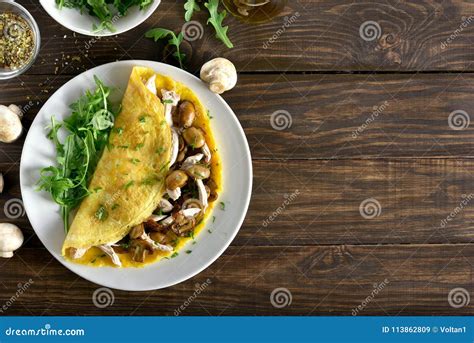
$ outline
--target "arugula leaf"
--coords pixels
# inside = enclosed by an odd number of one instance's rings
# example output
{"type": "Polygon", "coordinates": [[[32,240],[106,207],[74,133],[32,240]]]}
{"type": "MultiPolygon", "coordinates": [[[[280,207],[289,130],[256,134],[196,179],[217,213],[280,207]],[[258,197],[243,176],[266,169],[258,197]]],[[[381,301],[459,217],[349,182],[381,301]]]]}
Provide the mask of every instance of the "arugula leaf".
{"type": "Polygon", "coordinates": [[[206,24],[211,24],[214,28],[216,32],[216,38],[220,39],[228,48],[233,48],[233,44],[230,40],[227,35],[228,26],[222,26],[224,20],[227,14],[225,10],[218,12],[219,0],[209,0],[203,5],[208,9],[210,16],[206,24]]]}
{"type": "Polygon", "coordinates": [[[184,18],[185,16],[185,21],[188,22],[190,21],[195,10],[196,11],[200,11],[200,8],[196,0],[187,0],[184,5],[185,13],[184,18]]]}
{"type": "Polygon", "coordinates": [[[78,206],[82,199],[90,194],[87,187],[99,159],[108,141],[109,134],[113,125],[115,114],[110,108],[109,101],[110,89],[103,84],[96,76],[95,81],[97,88],[93,91],[88,91],[71,105],[72,114],[60,124],[52,116],[50,130],[47,136],[55,145],[57,153],[57,165],[44,168],[40,171],[40,178],[37,183],[37,190],[44,190],[50,193],[54,201],[59,204],[64,225],[65,231],[69,230],[69,216],[71,211],[78,206]],[[59,138],[60,129],[66,130],[67,136],[62,144],[59,138]]]}
{"type": "Polygon", "coordinates": [[[159,40],[168,38],[169,36],[168,44],[175,46],[176,50],[172,55],[179,61],[180,68],[184,69],[183,66],[183,62],[185,58],[185,54],[180,52],[180,46],[183,40],[183,33],[181,32],[177,35],[172,31],[167,29],[161,28],[155,28],[150,30],[145,33],[145,37],[154,39],[155,42],[159,41],[159,40]]]}
{"type": "Polygon", "coordinates": [[[81,13],[87,13],[98,18],[101,22],[98,26],[94,24],[93,27],[94,31],[100,31],[107,29],[114,33],[115,30],[113,26],[114,21],[121,17],[126,15],[129,9],[134,6],[139,6],[140,10],[142,10],[151,4],[154,0],[56,0],[56,4],[60,10],[64,7],[71,8],[75,8],[79,9],[81,13]]]}

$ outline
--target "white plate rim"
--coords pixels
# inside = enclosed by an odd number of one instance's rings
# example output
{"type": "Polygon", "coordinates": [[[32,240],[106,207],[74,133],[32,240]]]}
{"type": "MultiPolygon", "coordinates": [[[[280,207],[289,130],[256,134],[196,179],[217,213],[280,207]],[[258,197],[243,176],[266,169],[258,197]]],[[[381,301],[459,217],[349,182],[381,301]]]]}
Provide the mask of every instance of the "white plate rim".
{"type": "Polygon", "coordinates": [[[95,18],[86,13],[80,15],[91,17],[91,28],[91,29],[86,30],[77,27],[71,24],[66,18],[66,15],[64,18],[56,16],[50,9],[51,8],[43,3],[46,1],[55,1],[53,0],[40,0],[40,3],[43,9],[47,12],[49,16],[59,24],[68,29],[74,32],[88,36],[95,37],[107,37],[121,34],[133,29],[139,26],[145,21],[156,11],[158,7],[161,3],[161,0],[155,0],[146,11],[147,13],[141,18],[135,22],[130,24],[119,30],[113,32],[105,30],[99,32],[95,32],[92,30],[93,20],[95,18]]]}
{"type": "MultiPolygon", "coordinates": [[[[92,283],[119,290],[128,291],[149,291],[167,288],[185,281],[197,275],[207,268],[219,258],[230,245],[239,231],[245,219],[249,206],[252,192],[253,182],[253,168],[251,154],[247,139],[244,131],[237,117],[231,108],[222,97],[209,91],[226,109],[233,121],[241,137],[246,143],[243,147],[245,155],[249,162],[246,166],[246,171],[249,176],[247,189],[243,190],[245,192],[244,205],[245,210],[241,213],[236,223],[232,233],[225,241],[212,257],[195,270],[177,279],[172,282],[164,283],[157,287],[144,287],[136,288],[124,287],[97,281],[78,270],[74,269],[74,265],[78,265],[67,261],[63,258],[56,256],[54,252],[50,249],[40,237],[31,220],[27,205],[24,202],[24,207],[26,214],[35,233],[50,254],[69,270],[92,283]]],[[[55,94],[78,78],[87,73],[94,74],[94,71],[107,66],[120,66],[121,64],[128,65],[142,65],[153,64],[159,68],[169,69],[176,73],[180,73],[197,81],[202,82],[199,78],[179,68],[164,63],[146,60],[122,60],[100,65],[86,71],[74,77],[56,90],[41,107],[31,124],[30,129],[39,121],[41,111],[53,98],[55,94]]],[[[22,150],[19,169],[20,179],[20,189],[23,199],[24,189],[23,175],[24,157],[24,151],[31,137],[28,132],[22,150]]],[[[157,261],[154,265],[161,263],[157,261]]],[[[98,269],[94,267],[87,268],[98,269]]],[[[182,247],[181,251],[185,250],[182,247]]]]}

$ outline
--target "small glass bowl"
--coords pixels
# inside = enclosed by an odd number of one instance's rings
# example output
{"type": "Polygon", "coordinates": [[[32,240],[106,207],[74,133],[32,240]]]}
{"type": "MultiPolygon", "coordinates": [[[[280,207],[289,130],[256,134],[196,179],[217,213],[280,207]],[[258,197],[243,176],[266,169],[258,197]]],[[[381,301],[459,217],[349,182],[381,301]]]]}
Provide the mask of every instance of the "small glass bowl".
{"type": "Polygon", "coordinates": [[[28,63],[17,69],[1,68],[0,66],[0,80],[4,80],[13,78],[20,75],[29,69],[34,63],[36,59],[40,49],[40,45],[41,41],[40,32],[38,26],[36,22],[30,13],[22,6],[16,3],[12,0],[0,0],[0,13],[10,12],[22,17],[28,24],[33,32],[35,44],[34,46],[33,53],[28,63]]]}

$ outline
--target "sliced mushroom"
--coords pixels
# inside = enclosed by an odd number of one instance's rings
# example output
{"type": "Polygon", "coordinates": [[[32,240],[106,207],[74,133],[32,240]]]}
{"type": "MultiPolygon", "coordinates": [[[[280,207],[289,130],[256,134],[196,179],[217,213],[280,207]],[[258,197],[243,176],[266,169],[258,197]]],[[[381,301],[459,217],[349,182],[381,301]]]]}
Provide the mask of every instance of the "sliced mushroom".
{"type": "Polygon", "coordinates": [[[205,157],[204,161],[207,163],[209,163],[211,160],[211,156],[212,158],[211,152],[207,144],[204,144],[201,150],[205,157]]]}
{"type": "Polygon", "coordinates": [[[201,201],[204,210],[207,208],[208,204],[207,194],[204,183],[203,182],[201,179],[197,179],[196,182],[197,187],[199,196],[199,200],[201,201]]]}
{"type": "Polygon", "coordinates": [[[194,127],[189,127],[183,131],[182,135],[187,144],[193,148],[200,148],[206,144],[205,137],[204,139],[204,134],[201,129],[194,127]]]}
{"type": "Polygon", "coordinates": [[[122,266],[122,264],[119,257],[115,252],[111,245],[105,244],[107,245],[101,245],[97,247],[104,252],[104,253],[110,257],[113,264],[120,267],[122,266]]]}
{"type": "Polygon", "coordinates": [[[157,215],[153,214],[147,219],[150,220],[151,220],[155,222],[158,222],[168,217],[167,215],[157,215]]]}
{"type": "MultiPolygon", "coordinates": [[[[188,180],[188,176],[184,171],[180,170],[175,170],[168,174],[166,178],[165,182],[167,189],[172,190],[185,186],[188,180]]],[[[177,199],[172,199],[175,200],[177,199]]]]}
{"type": "Polygon", "coordinates": [[[187,218],[195,217],[195,216],[201,212],[201,209],[199,208],[187,208],[189,209],[185,209],[181,210],[181,213],[187,218]]]}
{"type": "Polygon", "coordinates": [[[173,216],[170,216],[166,218],[159,223],[163,225],[165,226],[168,226],[172,224],[174,221],[174,220],[173,216]]]}
{"type": "Polygon", "coordinates": [[[23,129],[19,116],[9,108],[3,105],[0,105],[0,142],[9,143],[13,142],[21,136],[23,129]]]}
{"type": "Polygon", "coordinates": [[[162,100],[164,104],[164,113],[166,121],[171,128],[173,126],[172,115],[172,111],[173,107],[177,106],[178,103],[180,99],[180,97],[177,93],[173,91],[169,91],[165,89],[161,89],[162,96],[162,100]]]}
{"type": "Polygon", "coordinates": [[[13,252],[21,247],[23,243],[24,237],[21,230],[17,226],[13,224],[7,223],[0,223],[0,257],[9,258],[13,257],[13,252]]]}
{"type": "Polygon", "coordinates": [[[215,93],[220,94],[226,91],[232,89],[236,85],[237,81],[237,72],[235,66],[228,60],[224,58],[216,58],[209,61],[202,66],[200,73],[200,77],[203,81],[208,83],[211,91],[215,93]]]}
{"type": "Polygon", "coordinates": [[[198,199],[192,198],[190,198],[183,202],[182,207],[183,209],[196,208],[203,209],[203,205],[201,201],[198,199]]]}
{"type": "Polygon", "coordinates": [[[4,178],[2,173],[0,173],[0,193],[2,193],[4,188],[4,178]]]}
{"type": "Polygon", "coordinates": [[[179,106],[179,125],[182,127],[186,128],[191,127],[195,118],[195,107],[193,103],[189,101],[183,101],[179,106]]]}
{"type": "Polygon", "coordinates": [[[166,190],[169,197],[173,200],[177,200],[181,195],[181,188],[178,187],[178,188],[172,190],[168,189],[166,190]]]}
{"type": "Polygon", "coordinates": [[[157,95],[156,80],[156,76],[154,73],[154,75],[150,77],[147,81],[145,85],[147,89],[151,91],[154,95],[157,95]]]}
{"type": "Polygon", "coordinates": [[[169,165],[170,167],[174,165],[176,161],[178,155],[179,149],[179,136],[175,129],[172,129],[172,144],[170,161],[169,165]]]}
{"type": "Polygon", "coordinates": [[[153,253],[153,245],[149,242],[142,239],[135,239],[130,241],[130,250],[132,254],[132,259],[137,262],[144,262],[146,257],[147,252],[148,253],[153,253]]]}
{"type": "Polygon", "coordinates": [[[182,171],[183,170],[187,170],[188,169],[197,163],[200,162],[204,155],[202,154],[195,154],[197,155],[190,156],[185,159],[181,166],[182,171]]]}
{"type": "Polygon", "coordinates": [[[186,170],[189,176],[190,176],[195,179],[206,179],[210,177],[210,170],[206,166],[202,165],[195,164],[187,169],[186,170]]]}
{"type": "Polygon", "coordinates": [[[139,238],[145,231],[144,230],[144,223],[137,225],[133,227],[129,233],[130,238],[133,239],[139,238]]]}
{"type": "Polygon", "coordinates": [[[158,206],[161,211],[161,212],[166,213],[172,211],[173,207],[173,206],[169,201],[165,199],[161,199],[158,206]]]}
{"type": "Polygon", "coordinates": [[[169,252],[173,250],[174,249],[170,246],[161,244],[156,242],[152,239],[145,233],[141,236],[141,240],[142,239],[150,244],[154,248],[152,249],[169,252]]]}

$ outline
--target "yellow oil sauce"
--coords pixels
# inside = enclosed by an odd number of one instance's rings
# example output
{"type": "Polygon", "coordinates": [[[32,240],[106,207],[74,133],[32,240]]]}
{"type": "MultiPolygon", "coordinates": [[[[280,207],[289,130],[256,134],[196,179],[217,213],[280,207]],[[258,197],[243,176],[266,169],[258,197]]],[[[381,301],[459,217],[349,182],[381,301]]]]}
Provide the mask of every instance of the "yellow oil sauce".
{"type": "MultiPolygon", "coordinates": [[[[161,94],[161,89],[172,90],[179,94],[181,100],[187,100],[193,103],[196,111],[196,115],[193,126],[200,128],[204,133],[207,144],[212,154],[210,165],[211,171],[211,178],[217,186],[216,191],[220,194],[222,187],[222,167],[221,162],[213,135],[210,126],[210,115],[198,98],[194,92],[184,85],[175,81],[168,77],[157,74],[156,81],[156,86],[159,94],[161,94]]],[[[147,255],[144,262],[139,262],[133,261],[130,253],[118,254],[122,263],[122,267],[142,267],[155,262],[163,258],[168,258],[177,252],[193,238],[189,237],[179,237],[177,244],[173,252],[167,252],[155,251],[151,254],[147,255]]],[[[97,267],[109,266],[114,268],[114,266],[109,256],[105,255],[103,251],[96,247],[92,247],[81,258],[73,260],[76,263],[97,267]]],[[[194,230],[194,238],[201,232],[205,225],[216,202],[210,202],[202,221],[194,230]]]]}

